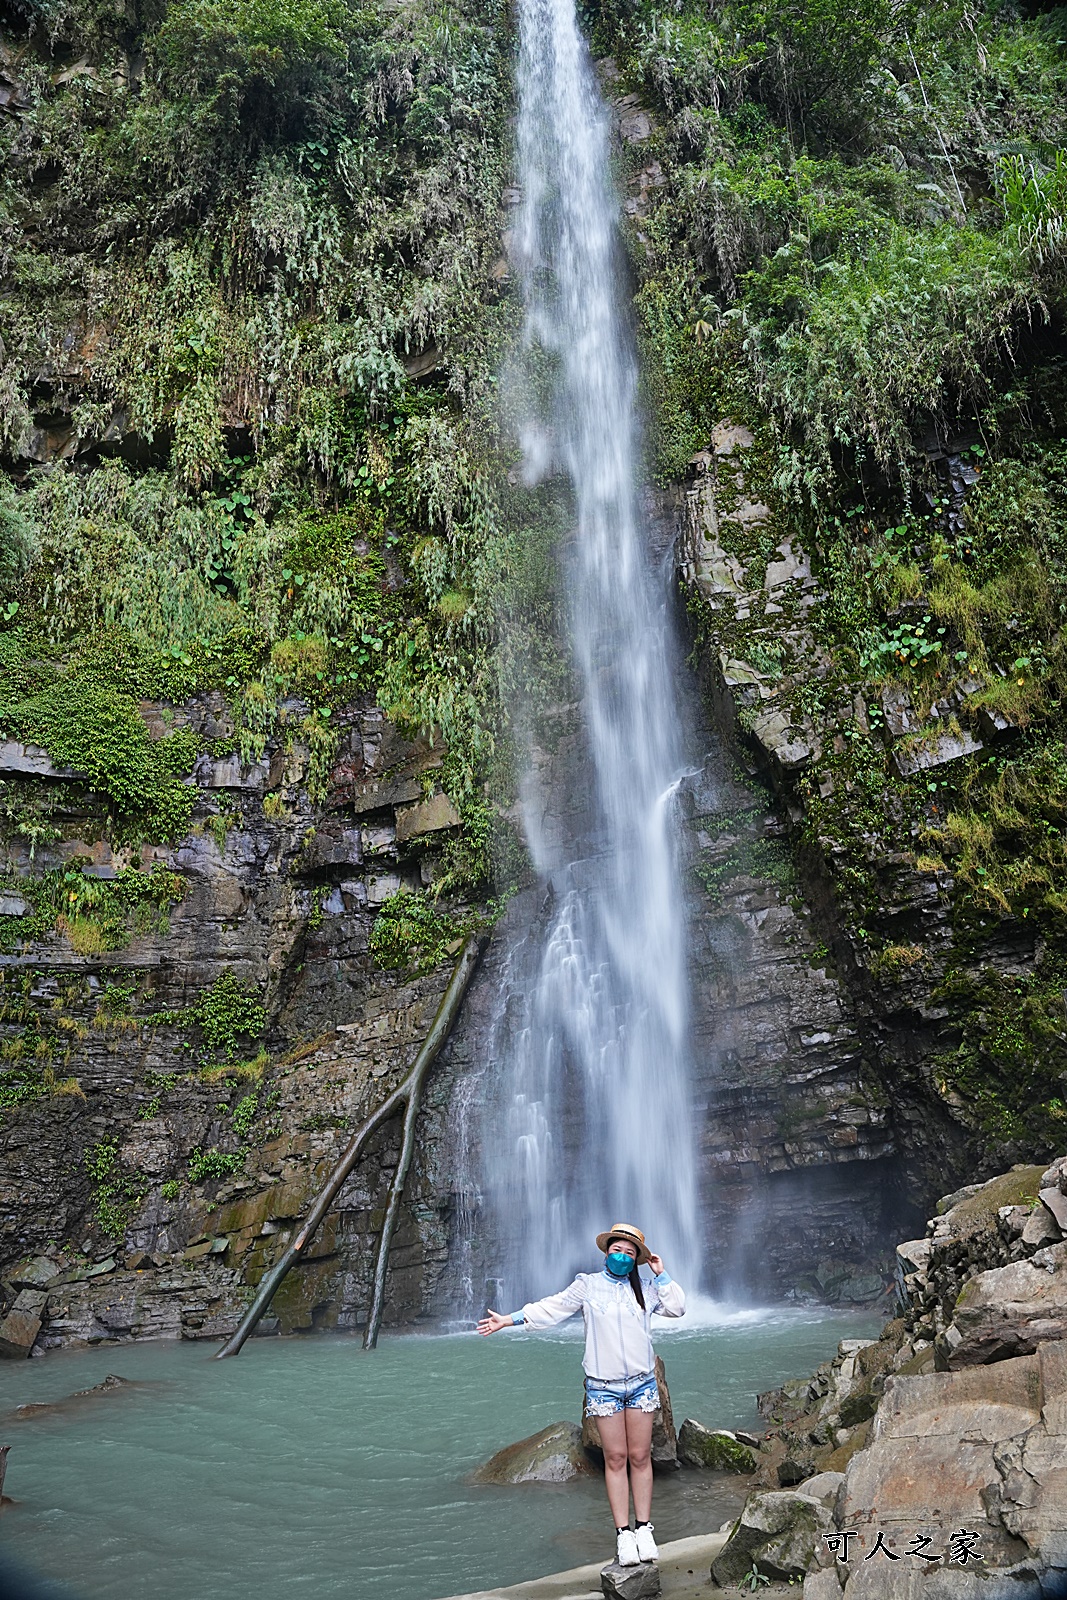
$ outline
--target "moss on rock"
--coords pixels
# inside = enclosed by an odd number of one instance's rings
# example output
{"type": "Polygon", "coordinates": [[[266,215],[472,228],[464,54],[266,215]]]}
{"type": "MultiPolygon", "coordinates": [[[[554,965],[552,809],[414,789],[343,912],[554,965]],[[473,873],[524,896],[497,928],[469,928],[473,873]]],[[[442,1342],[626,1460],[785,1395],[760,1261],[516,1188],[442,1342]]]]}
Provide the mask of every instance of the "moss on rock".
{"type": "Polygon", "coordinates": [[[678,1435],[678,1458],[686,1465],[707,1470],[746,1474],[754,1473],[756,1464],[752,1451],[727,1430],[710,1430],[692,1419],[685,1419],[678,1435]]]}

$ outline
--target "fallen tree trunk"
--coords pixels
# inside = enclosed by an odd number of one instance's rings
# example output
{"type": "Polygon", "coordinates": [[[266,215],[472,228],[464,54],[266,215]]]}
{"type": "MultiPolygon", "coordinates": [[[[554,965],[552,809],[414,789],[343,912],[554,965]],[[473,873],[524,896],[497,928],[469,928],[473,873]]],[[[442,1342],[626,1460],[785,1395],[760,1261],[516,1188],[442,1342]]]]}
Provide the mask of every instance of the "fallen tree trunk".
{"type": "Polygon", "coordinates": [[[262,1318],[283,1279],[303,1255],[373,1133],[404,1106],[404,1119],[401,1150],[391,1185],[377,1254],[371,1306],[363,1341],[365,1348],[375,1348],[381,1321],[389,1252],[404,1188],[414,1149],[415,1130],[423,1085],[430,1068],[450,1034],[486,940],[483,936],[470,936],[464,944],[429,1031],[407,1076],[359,1127],[289,1246],[262,1281],[256,1296],[237,1329],[217,1353],[215,1359],[236,1355],[262,1318]]]}

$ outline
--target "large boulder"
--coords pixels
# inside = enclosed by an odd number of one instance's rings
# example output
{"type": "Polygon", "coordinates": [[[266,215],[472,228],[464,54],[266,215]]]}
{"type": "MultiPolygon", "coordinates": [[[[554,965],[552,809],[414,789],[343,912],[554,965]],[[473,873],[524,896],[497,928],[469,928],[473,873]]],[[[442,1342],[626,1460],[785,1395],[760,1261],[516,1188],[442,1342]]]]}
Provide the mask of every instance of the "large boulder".
{"type": "Polygon", "coordinates": [[[956,1371],[890,1378],[877,1415],[872,1443],[851,1460],[837,1505],[842,1527],[859,1530],[861,1547],[879,1528],[898,1551],[919,1532],[930,1536],[936,1549],[944,1549],[954,1529],[978,1529],[985,1573],[1029,1561],[1039,1572],[1067,1567],[1067,1342],[1044,1342],[1034,1355],[956,1371]]]}
{"type": "Polygon", "coordinates": [[[39,1290],[45,1289],[59,1273],[60,1269],[56,1262],[46,1256],[36,1256],[23,1261],[6,1275],[8,1280],[14,1287],[39,1290]]]}
{"type": "Polygon", "coordinates": [[[755,1567],[764,1577],[786,1581],[803,1579],[814,1564],[822,1535],[831,1528],[831,1514],[819,1499],[792,1491],[755,1492],[749,1496],[728,1540],[711,1566],[713,1580],[723,1587],[736,1584],[755,1567]]]}
{"type": "Polygon", "coordinates": [[[939,1365],[953,1369],[988,1363],[1032,1353],[1042,1341],[1067,1339],[1067,1243],[1044,1247],[1031,1257],[980,1273],[966,1282],[955,1304],[952,1322],[937,1343],[939,1365]]]}
{"type": "Polygon", "coordinates": [[[581,1440],[581,1429],[571,1421],[562,1421],[550,1425],[534,1435],[506,1447],[497,1453],[474,1473],[474,1481],[481,1483],[504,1484],[539,1483],[554,1484],[563,1483],[594,1471],[585,1454],[581,1440]]]}
{"type": "Polygon", "coordinates": [[[843,1472],[825,1470],[808,1478],[798,1485],[799,1492],[817,1499],[829,1509],[833,1509],[845,1476],[843,1472]]]}
{"type": "Polygon", "coordinates": [[[752,1451],[729,1430],[710,1430],[692,1418],[686,1418],[678,1434],[678,1458],[686,1466],[750,1475],[755,1469],[756,1463],[752,1451]]]}

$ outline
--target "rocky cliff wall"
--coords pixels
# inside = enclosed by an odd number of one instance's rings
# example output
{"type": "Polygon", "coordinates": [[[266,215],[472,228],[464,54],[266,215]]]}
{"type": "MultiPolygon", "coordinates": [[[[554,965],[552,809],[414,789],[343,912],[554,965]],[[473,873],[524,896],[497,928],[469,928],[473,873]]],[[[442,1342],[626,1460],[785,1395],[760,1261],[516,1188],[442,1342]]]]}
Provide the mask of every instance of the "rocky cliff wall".
{"type": "Polygon", "coordinates": [[[858,1600],[914,1592],[955,1600],[978,1593],[1059,1595],[1067,1578],[1064,1465],[1067,1442],[1067,1209],[1064,1205],[1067,1157],[1045,1169],[1020,1167],[942,1199],[923,1239],[900,1245],[900,1308],[878,1339],[843,1341],[837,1356],[813,1374],[758,1397],[768,1428],[749,1464],[757,1484],[712,1566],[712,1579],[725,1588],[750,1572],[803,1584],[806,1600],[858,1600]]]}
{"type": "MultiPolygon", "coordinates": [[[[745,428],[724,422],[693,461],[682,522],[679,569],[713,720],[743,766],[773,797],[763,866],[776,854],[763,894],[776,882],[791,886],[780,898],[805,908],[801,924],[826,976],[823,991],[830,1020],[818,1022],[818,991],[808,986],[803,1003],[816,1008],[806,1038],[821,1032],[823,1052],[853,1058],[866,1086],[867,1113],[856,1099],[831,1141],[842,1157],[854,1143],[897,1155],[900,1192],[911,1203],[928,1206],[947,1173],[963,1181],[1013,1158],[1039,1158],[1054,1149],[1063,1102],[1052,1092],[1062,1079],[1062,1024],[1043,1016],[1046,980],[1057,960],[1050,934],[1006,906],[975,905],[974,878],[956,871],[963,822],[950,808],[982,740],[999,764],[1020,751],[1018,726],[965,706],[967,683],[921,717],[907,691],[886,677],[846,682],[827,614],[835,604],[832,574],[814,568],[789,519],[773,512],[755,488],[765,468],[755,436],[745,428]],[[1026,1084],[1047,1095],[1044,1118],[1027,1101],[1026,1084]]],[[[729,870],[744,871],[744,853],[760,846],[737,845],[729,870]]]]}
{"type": "MultiPolygon", "coordinates": [[[[313,807],[305,795],[306,750],[273,748],[260,763],[207,754],[197,763],[193,830],[179,845],[145,851],[139,868],[172,873],[170,907],[139,928],[135,910],[106,926],[101,901],[19,946],[29,906],[15,891],[24,882],[27,895],[52,871],[117,897],[135,866],[108,841],[101,811],[78,778],[56,772],[42,752],[8,744],[0,754],[10,784],[33,762],[33,782],[53,789],[57,838],[34,852],[15,836],[9,843],[6,912],[9,953],[2,958],[5,1077],[0,1204],[0,1274],[28,1253],[54,1261],[58,1284],[39,1304],[38,1348],[69,1340],[161,1335],[211,1337],[227,1330],[357,1124],[411,1064],[449,975],[446,948],[420,977],[418,952],[408,946],[404,971],[383,970],[368,948],[381,905],[430,878],[459,817],[435,784],[441,749],[401,740],[372,704],[350,707],[325,802],[313,807]]],[[[399,1134],[386,1127],[346,1186],[314,1249],[278,1297],[272,1326],[289,1330],[358,1323],[365,1313],[371,1256],[399,1134]]],[[[447,1113],[448,1081],[440,1078],[427,1096],[416,1163],[394,1249],[387,1316],[395,1322],[427,1314],[446,1251],[445,1194],[427,1176],[447,1113]]],[[[188,704],[177,712],[205,740],[226,738],[225,714],[217,701],[188,704]]],[[[146,705],[148,721],[167,713],[146,705]]]]}

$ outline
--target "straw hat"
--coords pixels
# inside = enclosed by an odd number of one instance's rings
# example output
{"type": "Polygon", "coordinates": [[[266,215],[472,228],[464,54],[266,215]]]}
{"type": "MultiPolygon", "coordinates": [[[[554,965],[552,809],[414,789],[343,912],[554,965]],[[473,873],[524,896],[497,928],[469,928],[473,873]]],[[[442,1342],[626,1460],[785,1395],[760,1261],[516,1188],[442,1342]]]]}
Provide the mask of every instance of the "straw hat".
{"type": "Polygon", "coordinates": [[[633,1244],[637,1249],[636,1266],[642,1265],[650,1261],[650,1252],[646,1246],[644,1233],[634,1225],[623,1223],[612,1225],[611,1229],[596,1236],[596,1248],[603,1253],[607,1252],[609,1240],[619,1238],[633,1244]]]}

